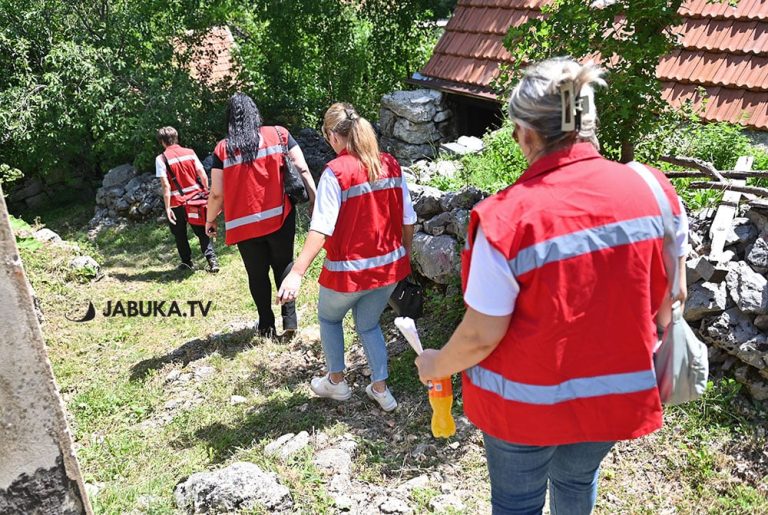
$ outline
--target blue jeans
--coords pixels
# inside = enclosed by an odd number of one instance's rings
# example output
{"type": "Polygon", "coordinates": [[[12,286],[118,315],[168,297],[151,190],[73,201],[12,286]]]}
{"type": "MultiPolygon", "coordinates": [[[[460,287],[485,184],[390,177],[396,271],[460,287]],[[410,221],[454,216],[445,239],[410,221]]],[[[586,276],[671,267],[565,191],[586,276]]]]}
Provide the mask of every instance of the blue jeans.
{"type": "Polygon", "coordinates": [[[321,286],[318,303],[318,317],[320,326],[321,340],[329,373],[341,372],[345,369],[344,352],[344,339],[342,322],[347,312],[352,310],[356,331],[360,337],[372,375],[372,382],[385,380],[388,376],[387,361],[388,363],[386,344],[379,323],[380,317],[397,283],[371,290],[349,293],[338,292],[321,286]]]}
{"type": "Polygon", "coordinates": [[[588,515],[594,507],[597,495],[598,474],[600,463],[616,442],[591,442],[554,446],[532,446],[509,443],[484,433],[484,438],[491,484],[492,511],[494,515],[509,514],[541,514],[544,505],[548,479],[550,483],[550,510],[552,515],[588,515]]]}

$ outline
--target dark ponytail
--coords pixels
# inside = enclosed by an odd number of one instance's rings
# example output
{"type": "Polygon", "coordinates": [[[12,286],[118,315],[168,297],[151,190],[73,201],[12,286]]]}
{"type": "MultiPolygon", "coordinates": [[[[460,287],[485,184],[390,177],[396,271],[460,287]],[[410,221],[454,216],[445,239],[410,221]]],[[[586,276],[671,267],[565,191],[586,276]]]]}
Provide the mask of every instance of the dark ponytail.
{"type": "Polygon", "coordinates": [[[252,161],[257,158],[260,140],[259,133],[262,121],[259,111],[254,101],[246,94],[238,92],[231,97],[228,104],[226,116],[227,120],[227,136],[226,149],[228,158],[233,159],[239,150],[243,163],[252,161]]]}

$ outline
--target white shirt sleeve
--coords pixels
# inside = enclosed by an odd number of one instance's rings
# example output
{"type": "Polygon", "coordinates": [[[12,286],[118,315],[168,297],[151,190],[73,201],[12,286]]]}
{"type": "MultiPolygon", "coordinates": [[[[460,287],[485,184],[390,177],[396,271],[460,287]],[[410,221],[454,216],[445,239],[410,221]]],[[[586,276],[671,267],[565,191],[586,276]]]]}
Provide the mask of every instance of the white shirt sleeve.
{"type": "Polygon", "coordinates": [[[205,170],[201,162],[197,156],[195,154],[195,167],[197,171],[204,175],[205,174],[205,170]]]}
{"type": "Polygon", "coordinates": [[[331,170],[327,167],[321,176],[318,184],[312,218],[310,225],[310,229],[328,236],[333,234],[340,210],[342,201],[340,184],[331,170]]]}
{"type": "Polygon", "coordinates": [[[505,316],[513,313],[515,304],[520,288],[504,256],[489,244],[481,228],[478,229],[472,251],[471,262],[464,299],[468,306],[484,315],[493,316],[505,316]]]}
{"type": "Polygon", "coordinates": [[[403,196],[403,225],[410,225],[415,224],[417,220],[417,216],[415,212],[405,177],[402,177],[401,185],[403,196]]]}
{"type": "Polygon", "coordinates": [[[679,222],[676,233],[676,243],[678,251],[678,257],[686,256],[688,252],[688,241],[689,223],[682,200],[678,198],[681,214],[679,218],[679,222]]]}
{"type": "Polygon", "coordinates": [[[155,164],[156,176],[161,178],[167,176],[166,168],[164,160],[161,154],[156,157],[155,164]]]}

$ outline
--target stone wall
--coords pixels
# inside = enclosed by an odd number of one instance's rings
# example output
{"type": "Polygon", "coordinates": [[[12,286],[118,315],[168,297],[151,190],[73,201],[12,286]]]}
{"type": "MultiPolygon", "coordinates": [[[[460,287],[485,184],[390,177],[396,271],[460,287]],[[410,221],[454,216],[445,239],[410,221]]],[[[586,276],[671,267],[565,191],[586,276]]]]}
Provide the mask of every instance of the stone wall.
{"type": "Polygon", "coordinates": [[[97,190],[95,213],[90,223],[91,228],[97,229],[129,221],[141,221],[163,216],[164,206],[160,181],[153,173],[139,175],[131,164],[125,164],[112,169],[106,174],[102,182],[102,186],[97,190]]]}
{"type": "Polygon", "coordinates": [[[33,302],[33,297],[18,254],[5,203],[0,190],[0,255],[4,256],[0,275],[0,294],[4,300],[0,305],[0,371],[0,513],[32,513],[44,515],[68,515],[91,513],[82,478],[75,456],[62,405],[54,379],[33,302]]]}
{"type": "Polygon", "coordinates": [[[441,143],[454,140],[457,135],[453,114],[446,104],[443,93],[432,90],[423,89],[412,91],[398,91],[385,95],[382,99],[379,123],[382,149],[394,155],[402,164],[407,165],[419,159],[435,157],[441,143]]]}
{"type": "Polygon", "coordinates": [[[7,200],[9,208],[14,211],[29,209],[37,209],[50,204],[61,192],[69,195],[74,191],[86,193],[91,190],[91,185],[87,183],[82,174],[66,178],[53,176],[45,179],[34,177],[20,181],[10,187],[7,200]]]}

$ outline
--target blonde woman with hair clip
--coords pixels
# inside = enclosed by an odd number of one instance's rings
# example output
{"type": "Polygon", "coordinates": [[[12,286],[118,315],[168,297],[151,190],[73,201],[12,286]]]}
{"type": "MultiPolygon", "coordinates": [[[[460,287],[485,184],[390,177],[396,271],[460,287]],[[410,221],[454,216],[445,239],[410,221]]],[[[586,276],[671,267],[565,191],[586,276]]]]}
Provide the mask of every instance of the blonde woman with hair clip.
{"type": "MultiPolygon", "coordinates": [[[[634,163],[629,166],[604,159],[599,153],[593,86],[605,86],[598,67],[559,57],[530,66],[512,92],[509,102],[509,115],[515,125],[514,134],[530,166],[514,184],[477,205],[472,211],[463,258],[462,277],[466,315],[442,350],[427,349],[415,360],[423,383],[463,371],[464,412],[484,434],[494,514],[541,513],[549,486],[551,514],[589,514],[595,506],[599,465],[616,441],[648,435],[662,426],[662,408],[651,359],[657,342],[656,315],[669,312],[670,286],[663,261],[665,240],[663,219],[670,210],[676,225],[674,237],[667,240],[683,263],[687,245],[687,218],[673,187],[661,172],[634,163]]],[[[681,292],[685,292],[685,276],[681,273],[681,292]]]]}
{"type": "Polygon", "coordinates": [[[326,257],[319,280],[318,316],[327,368],[327,375],[312,379],[310,387],[317,396],[343,401],[351,398],[352,392],[344,377],[344,343],[342,321],[350,309],[372,373],[366,394],[387,412],[397,408],[397,402],[386,384],[388,373],[387,349],[379,323],[380,317],[396,284],[410,273],[410,257],[414,223],[416,219],[405,179],[394,156],[380,152],[375,133],[370,123],[359,115],[351,104],[335,103],[325,113],[322,129],[324,136],[337,154],[337,158],[328,163],[318,184],[316,201],[309,232],[304,247],[278,291],[278,302],[294,302],[306,271],[321,249],[325,247],[326,257]]]}

